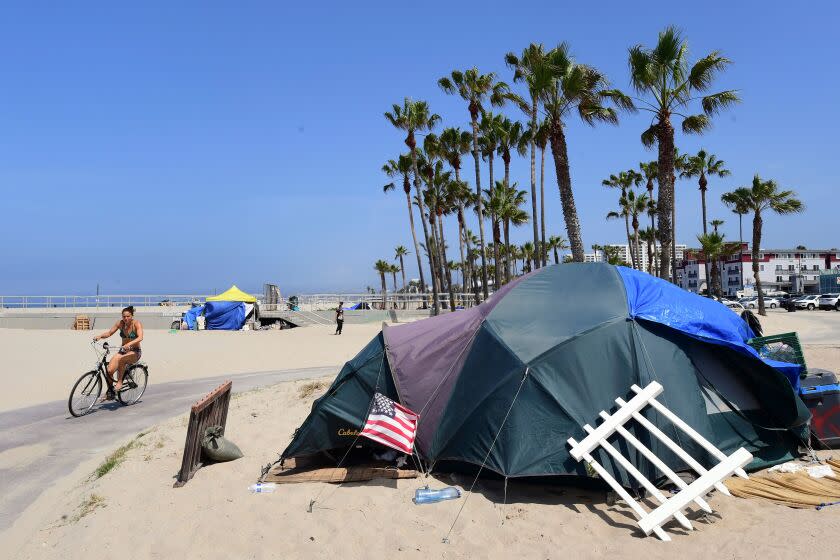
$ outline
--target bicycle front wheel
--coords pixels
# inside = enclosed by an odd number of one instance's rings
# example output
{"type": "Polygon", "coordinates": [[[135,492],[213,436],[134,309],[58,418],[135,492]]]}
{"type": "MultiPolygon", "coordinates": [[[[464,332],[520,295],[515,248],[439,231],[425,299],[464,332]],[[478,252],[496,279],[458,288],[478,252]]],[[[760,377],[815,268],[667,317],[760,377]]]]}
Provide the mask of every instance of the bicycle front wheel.
{"type": "Polygon", "coordinates": [[[138,402],[144,393],[147,385],[148,373],[146,366],[139,364],[134,364],[127,369],[124,375],[122,390],[118,392],[117,397],[120,402],[125,405],[130,405],[138,402]]]}
{"type": "Polygon", "coordinates": [[[102,380],[98,371],[93,370],[82,375],[76,382],[71,392],[68,402],[69,411],[73,417],[78,417],[83,416],[89,412],[97,402],[101,393],[102,385],[102,380]]]}

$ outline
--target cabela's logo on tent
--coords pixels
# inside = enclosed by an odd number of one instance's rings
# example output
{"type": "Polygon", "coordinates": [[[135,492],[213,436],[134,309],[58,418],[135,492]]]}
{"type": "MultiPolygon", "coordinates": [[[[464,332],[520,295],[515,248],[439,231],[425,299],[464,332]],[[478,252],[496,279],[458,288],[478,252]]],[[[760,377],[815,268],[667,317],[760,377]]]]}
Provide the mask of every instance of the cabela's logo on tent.
{"type": "Polygon", "coordinates": [[[355,436],[359,435],[359,430],[357,429],[350,429],[340,428],[337,432],[338,437],[339,436],[355,436]]]}

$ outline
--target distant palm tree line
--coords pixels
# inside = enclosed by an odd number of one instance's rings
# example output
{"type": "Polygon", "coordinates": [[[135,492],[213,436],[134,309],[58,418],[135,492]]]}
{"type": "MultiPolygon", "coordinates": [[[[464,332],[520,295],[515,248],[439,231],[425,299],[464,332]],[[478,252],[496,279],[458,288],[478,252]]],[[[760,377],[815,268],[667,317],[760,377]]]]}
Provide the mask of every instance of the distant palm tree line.
{"type": "MultiPolygon", "coordinates": [[[[483,73],[476,68],[453,71],[437,81],[442,91],[464,101],[469,118],[468,130],[449,125],[438,136],[433,131],[442,119],[425,102],[406,98],[401,105],[395,104],[384,116],[396,128],[405,133],[404,142],[409,150],[384,164],[383,172],[395,181],[384,186],[386,192],[402,185],[420,278],[420,291],[425,293],[427,284],[420,250],[424,251],[431,277],[434,313],[439,313],[439,294],[447,293],[454,302],[453,272],[461,271],[459,291],[472,291],[479,301],[488,297],[490,283],[498,288],[520,274],[560,261],[584,262],[583,238],[572,186],[568,148],[567,126],[573,114],[591,126],[601,123],[617,125],[619,112],[649,112],[651,124],[640,134],[643,146],[658,148],[657,160],[639,163],[638,168],[612,174],[601,183],[620,192],[618,206],[606,216],[624,221],[631,266],[641,270],[646,259],[648,272],[665,279],[676,279],[674,186],[676,178],[697,179],[701,195],[702,233],[697,237],[709,263],[734,249],[717,230],[722,221],[712,220],[713,232],[708,231],[706,200],[709,178],[730,175],[723,161],[703,149],[695,155],[679,154],[674,144],[674,118],[679,118],[683,134],[700,134],[710,128],[712,116],[740,101],[735,89],[708,93],[716,77],[732,62],[715,50],[690,64],[686,42],[678,30],[670,26],[661,32],[652,49],[639,44],[628,49],[631,95],[614,88],[599,70],[574,59],[566,42],[547,50],[540,44],[530,44],[518,54],[510,52],[503,59],[512,72],[512,83],[523,86],[519,94],[493,72],[483,73]],[[544,172],[546,149],[551,151],[567,240],[556,234],[546,239],[544,172]],[[513,155],[530,157],[530,190],[521,190],[509,178],[513,155]],[[447,216],[457,217],[459,261],[449,261],[443,223],[447,216]],[[532,223],[533,239],[520,246],[510,244],[510,228],[532,223]],[[508,104],[522,111],[525,119],[522,123],[491,110],[508,104]],[[462,162],[471,153],[474,167],[474,185],[461,175],[462,162]],[[468,228],[467,209],[473,209],[478,223],[477,236],[468,228]],[[422,242],[417,238],[414,217],[415,206],[421,216],[422,242]],[[486,161],[489,183],[482,189],[481,163],[486,161]],[[503,179],[496,180],[498,159],[503,163],[503,179]],[[561,260],[558,250],[571,249],[571,258],[561,260]],[[540,174],[537,182],[537,149],[540,154],[540,174]],[[486,235],[485,218],[489,219],[490,235],[486,235]]],[[[773,181],[761,181],[757,175],[752,185],[724,194],[722,199],[740,218],[753,212],[753,268],[758,288],[757,258],[761,236],[762,212],[773,211],[781,214],[801,211],[802,205],[791,191],[780,191],[773,181]]],[[[403,258],[410,253],[400,245],[395,254],[399,267],[381,260],[374,264],[385,293],[385,274],[392,272],[396,291],[396,272],[403,271],[403,291],[406,287],[403,258]]],[[[621,260],[609,246],[593,246],[604,250],[609,262],[621,260]]],[[[719,294],[719,271],[707,269],[707,273],[719,294]]]]}

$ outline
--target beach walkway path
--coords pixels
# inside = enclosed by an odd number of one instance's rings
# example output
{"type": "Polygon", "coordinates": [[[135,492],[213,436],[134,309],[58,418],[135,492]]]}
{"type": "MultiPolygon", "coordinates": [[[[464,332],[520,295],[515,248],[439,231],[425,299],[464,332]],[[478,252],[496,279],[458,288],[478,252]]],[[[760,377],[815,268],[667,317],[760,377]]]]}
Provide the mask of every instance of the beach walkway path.
{"type": "Polygon", "coordinates": [[[66,399],[0,413],[0,529],[0,533],[9,528],[26,508],[37,499],[41,492],[55,481],[70,474],[84,462],[104,454],[116,444],[160,422],[189,411],[191,405],[226,379],[233,379],[233,392],[238,393],[283,382],[333,375],[340,369],[341,365],[237,374],[156,384],[151,383],[139,404],[127,407],[114,403],[106,403],[82,418],[72,418],[68,412],[66,399]]]}

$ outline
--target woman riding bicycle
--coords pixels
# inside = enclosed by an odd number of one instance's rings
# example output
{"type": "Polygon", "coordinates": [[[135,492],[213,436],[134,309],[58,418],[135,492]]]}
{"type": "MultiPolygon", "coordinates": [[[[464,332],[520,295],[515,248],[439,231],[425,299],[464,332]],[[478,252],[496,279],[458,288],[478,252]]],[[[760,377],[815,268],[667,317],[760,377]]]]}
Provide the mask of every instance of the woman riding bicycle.
{"type": "Polygon", "coordinates": [[[95,337],[94,341],[109,337],[119,331],[122,342],[119,352],[112,357],[107,368],[108,374],[115,383],[114,390],[118,392],[122,389],[123,376],[127,367],[137,362],[141,356],[140,344],[143,339],[143,328],[141,323],[134,318],[134,309],[132,305],[122,309],[122,319],[115,324],[110,330],[95,337]],[[115,371],[118,375],[114,381],[115,371]]]}

